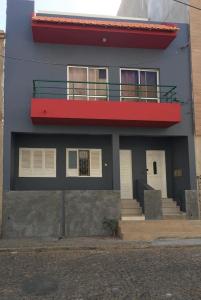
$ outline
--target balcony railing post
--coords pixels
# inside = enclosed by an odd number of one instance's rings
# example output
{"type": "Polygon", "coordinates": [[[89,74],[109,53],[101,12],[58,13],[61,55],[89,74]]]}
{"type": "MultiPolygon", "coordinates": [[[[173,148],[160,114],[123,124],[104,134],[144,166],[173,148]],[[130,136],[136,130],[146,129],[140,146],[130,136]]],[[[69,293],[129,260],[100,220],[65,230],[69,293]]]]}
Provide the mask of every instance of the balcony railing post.
{"type": "Polygon", "coordinates": [[[33,97],[36,98],[36,91],[35,80],[33,80],[33,97]]]}
{"type": "Polygon", "coordinates": [[[73,101],[75,97],[74,92],[74,81],[73,84],[73,101]]]}

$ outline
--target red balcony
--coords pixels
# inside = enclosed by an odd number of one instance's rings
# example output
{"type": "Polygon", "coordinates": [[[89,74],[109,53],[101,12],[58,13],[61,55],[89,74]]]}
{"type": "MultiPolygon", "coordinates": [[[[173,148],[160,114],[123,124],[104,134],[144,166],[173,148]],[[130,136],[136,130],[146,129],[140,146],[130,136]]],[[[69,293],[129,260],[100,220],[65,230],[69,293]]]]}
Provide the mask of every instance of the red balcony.
{"type": "Polygon", "coordinates": [[[93,84],[94,87],[95,82],[92,83],[70,82],[71,86],[69,87],[68,82],[42,81],[34,81],[34,96],[31,105],[31,117],[33,124],[42,125],[90,125],[113,126],[157,127],[168,127],[181,122],[181,104],[177,102],[175,91],[176,87],[159,86],[153,87],[141,86],[137,86],[138,89],[131,89],[131,85],[123,85],[124,89],[122,93],[122,85],[114,84],[118,88],[111,88],[112,84],[105,84],[106,87],[97,89],[83,87],[83,84],[93,84]],[[115,97],[120,89],[121,91],[119,98],[122,101],[116,101],[111,98],[115,97]],[[83,94],[78,96],[78,90],[83,94]],[[78,84],[82,84],[82,88],[78,87],[78,84]],[[97,91],[99,91],[99,95],[97,97],[97,91]],[[94,90],[93,94],[90,90],[94,90]]]}
{"type": "Polygon", "coordinates": [[[169,45],[175,38],[179,29],[175,25],[165,24],[138,23],[122,21],[116,21],[87,18],[78,19],[80,18],[61,17],[38,15],[34,15],[32,18],[32,26],[33,38],[34,42],[47,43],[77,45],[87,45],[98,46],[113,47],[136,48],[143,48],[164,49],[168,47],[169,45]]]}

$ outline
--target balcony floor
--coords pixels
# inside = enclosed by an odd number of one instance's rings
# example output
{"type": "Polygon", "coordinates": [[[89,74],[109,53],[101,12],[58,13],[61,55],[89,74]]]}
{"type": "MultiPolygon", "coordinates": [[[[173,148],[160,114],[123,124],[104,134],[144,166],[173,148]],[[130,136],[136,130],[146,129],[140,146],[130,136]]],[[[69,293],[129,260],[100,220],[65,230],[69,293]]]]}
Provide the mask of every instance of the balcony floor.
{"type": "Polygon", "coordinates": [[[92,101],[74,100],[42,98],[34,98],[33,97],[31,105],[31,117],[33,124],[44,125],[87,125],[110,126],[123,126],[146,127],[168,127],[178,123],[181,121],[181,105],[177,103],[128,102],[112,101],[92,101]]]}

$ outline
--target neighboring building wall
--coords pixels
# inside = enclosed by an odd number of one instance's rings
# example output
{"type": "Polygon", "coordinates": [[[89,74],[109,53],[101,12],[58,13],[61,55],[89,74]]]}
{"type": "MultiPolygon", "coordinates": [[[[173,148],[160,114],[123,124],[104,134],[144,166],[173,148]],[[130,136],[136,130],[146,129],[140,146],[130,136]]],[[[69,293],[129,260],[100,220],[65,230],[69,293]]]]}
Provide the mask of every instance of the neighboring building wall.
{"type": "Polygon", "coordinates": [[[122,0],[121,3],[120,7],[118,11],[117,15],[123,17],[141,18],[147,18],[147,0],[122,0]]]}
{"type": "MultiPolygon", "coordinates": [[[[180,3],[177,3],[173,1],[167,0],[147,0],[148,18],[152,21],[168,22],[185,23],[189,23],[188,8],[187,6],[180,3]]],[[[188,0],[183,0],[182,2],[186,3],[190,2],[188,0]]]]}
{"type": "Polygon", "coordinates": [[[4,32],[0,31],[0,226],[1,228],[2,218],[2,194],[3,176],[3,103],[4,85],[4,52],[5,36],[4,32]]]}
{"type": "MultiPolygon", "coordinates": [[[[168,0],[122,0],[120,8],[118,12],[118,16],[125,16],[135,18],[147,18],[151,21],[168,22],[185,23],[189,23],[189,17],[188,6],[168,0]]],[[[181,2],[187,3],[190,1],[188,0],[184,0],[181,2]]]]}
{"type": "MultiPolygon", "coordinates": [[[[190,10],[190,38],[191,50],[192,72],[193,97],[194,103],[194,113],[195,135],[196,157],[196,170],[197,176],[201,176],[201,38],[200,34],[201,30],[201,22],[200,11],[192,8],[190,10]]],[[[195,6],[200,7],[200,0],[191,0],[191,5],[195,6]]]]}

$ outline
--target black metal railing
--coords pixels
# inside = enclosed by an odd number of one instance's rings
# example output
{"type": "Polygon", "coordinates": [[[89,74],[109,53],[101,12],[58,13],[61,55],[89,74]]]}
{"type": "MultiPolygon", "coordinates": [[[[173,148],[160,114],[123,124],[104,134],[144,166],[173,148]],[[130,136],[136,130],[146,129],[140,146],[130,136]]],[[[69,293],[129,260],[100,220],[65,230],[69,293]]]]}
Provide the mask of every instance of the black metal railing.
{"type": "Polygon", "coordinates": [[[106,101],[116,100],[119,101],[129,101],[156,102],[165,102],[169,103],[176,102],[181,102],[177,99],[176,92],[176,86],[154,85],[140,85],[119,83],[101,82],[68,81],[39,80],[33,80],[33,98],[45,98],[77,100],[106,101]]]}

